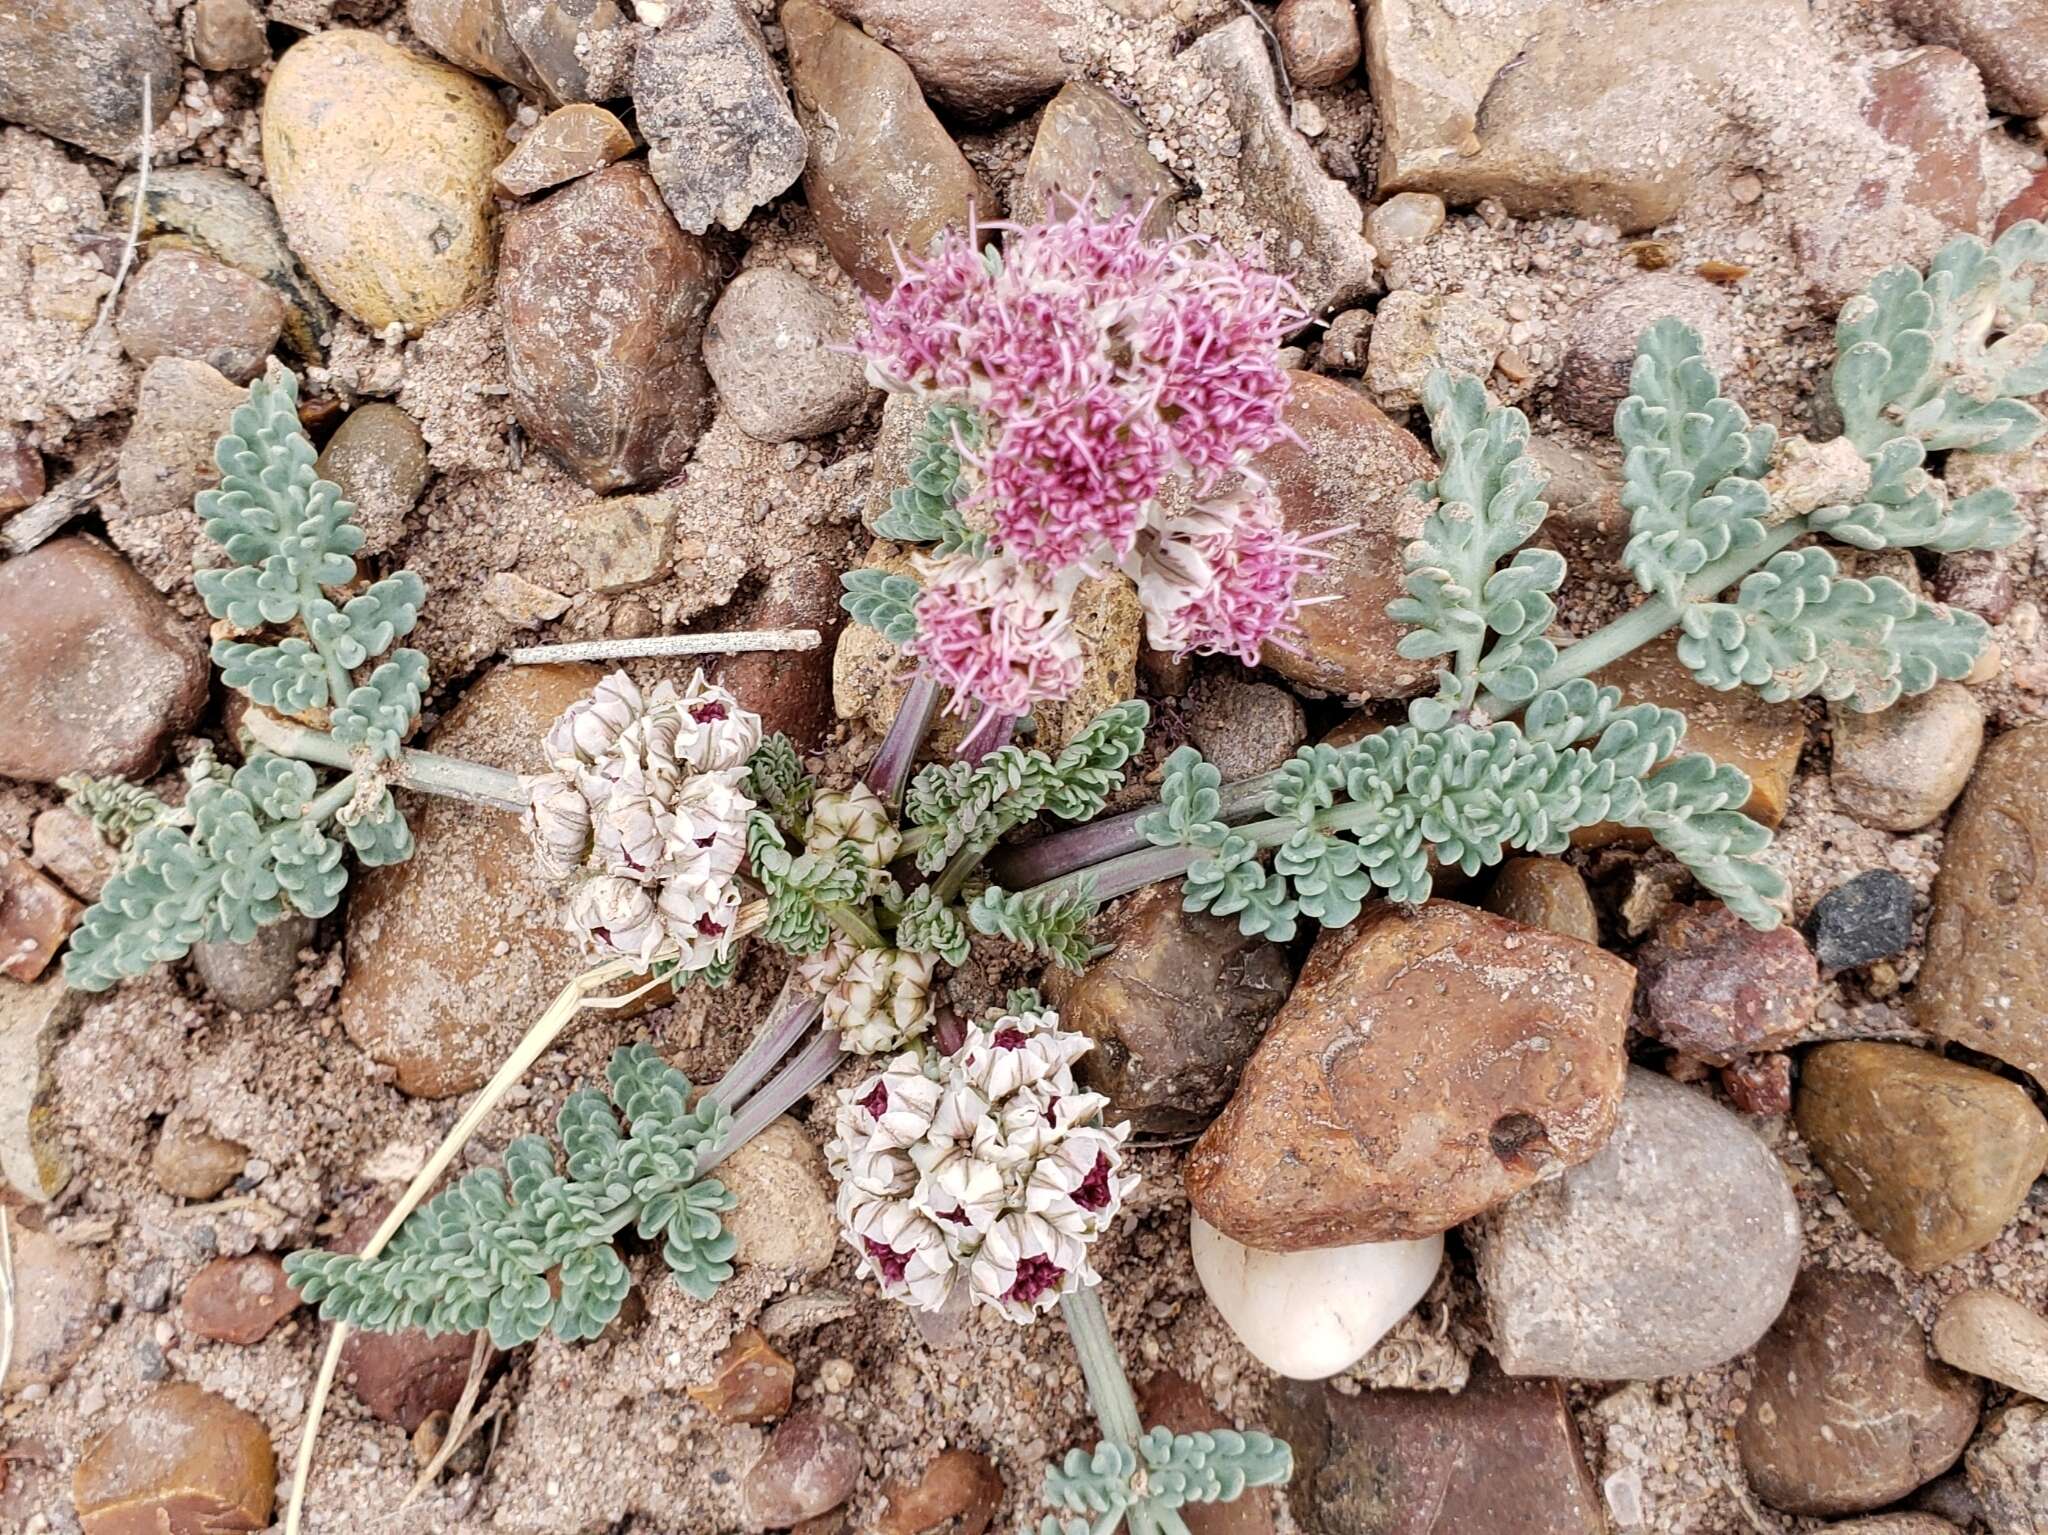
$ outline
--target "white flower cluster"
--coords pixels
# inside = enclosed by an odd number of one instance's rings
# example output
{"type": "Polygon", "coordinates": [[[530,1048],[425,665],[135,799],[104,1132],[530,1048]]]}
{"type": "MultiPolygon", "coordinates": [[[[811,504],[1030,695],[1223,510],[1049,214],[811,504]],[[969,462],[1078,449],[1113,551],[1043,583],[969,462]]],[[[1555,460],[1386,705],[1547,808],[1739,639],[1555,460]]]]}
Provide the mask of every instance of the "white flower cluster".
{"type": "Polygon", "coordinates": [[[855,1054],[878,1055],[901,1049],[928,1031],[936,1013],[931,991],[936,955],[893,948],[868,948],[836,934],[827,947],[801,961],[798,972],[811,989],[822,998],[824,1022],[839,1032],[843,1048],[855,1054]]]}
{"type": "Polygon", "coordinates": [[[745,865],[747,824],[755,804],[743,791],[748,761],[761,742],[760,721],[730,693],[695,675],[685,689],[664,681],[646,695],[622,672],[614,672],[557,720],[545,739],[551,772],[524,780],[530,804],[522,818],[544,877],[565,887],[570,925],[595,950],[642,960],[673,949],[685,970],[700,970],[728,954],[743,895],[738,876],[745,865]]]}
{"type": "Polygon", "coordinates": [[[1105,1098],[1078,1088],[1071,1067],[1093,1042],[1060,1029],[1057,1013],[1043,1011],[1008,1016],[970,1027],[961,1049],[942,1059],[912,1051],[895,1057],[884,1070],[842,1093],[827,1156],[840,1183],[837,1208],[843,1231],[886,1293],[923,1310],[937,1310],[963,1281],[972,1300],[1024,1322],[1055,1305],[1061,1295],[1099,1279],[1088,1263],[1088,1246],[1112,1221],[1139,1178],[1121,1171],[1129,1124],[1103,1125],[1105,1098]]]}

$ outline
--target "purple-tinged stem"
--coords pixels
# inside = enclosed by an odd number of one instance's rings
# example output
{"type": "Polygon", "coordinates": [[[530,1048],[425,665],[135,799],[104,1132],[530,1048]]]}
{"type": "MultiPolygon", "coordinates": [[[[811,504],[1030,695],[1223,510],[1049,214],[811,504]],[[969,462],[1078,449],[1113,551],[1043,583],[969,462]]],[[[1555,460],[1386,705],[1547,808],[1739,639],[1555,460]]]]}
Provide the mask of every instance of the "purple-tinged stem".
{"type": "Polygon", "coordinates": [[[940,685],[922,670],[914,678],[900,708],[876,756],[863,777],[867,786],[892,808],[899,803],[913,771],[918,753],[930,729],[938,706],[940,685]]]}
{"type": "Polygon", "coordinates": [[[840,1046],[837,1030],[823,1030],[782,1071],[759,1088],[734,1115],[728,1135],[696,1166],[699,1177],[744,1145],[830,1077],[848,1055],[840,1046]]]}
{"type": "MultiPolygon", "coordinates": [[[[1182,877],[1194,862],[1209,855],[1206,850],[1183,847],[1148,847],[1091,864],[1077,863],[1057,877],[1022,889],[1024,894],[1049,895],[1078,888],[1086,881],[1098,901],[1106,902],[1154,883],[1182,877]]],[[[1006,890],[1019,888],[1005,884],[1006,890]]]]}
{"type": "MultiPolygon", "coordinates": [[[[1147,805],[1056,833],[1021,848],[1000,850],[991,858],[991,875],[1006,889],[1016,890],[1041,885],[1073,872],[1148,848],[1137,828],[1138,820],[1158,807],[1147,805]]],[[[1219,818],[1227,824],[1237,824],[1261,815],[1275,774],[1265,774],[1222,786],[1219,818]]]]}
{"type": "Polygon", "coordinates": [[[986,704],[974,725],[955,750],[955,757],[970,765],[977,764],[984,756],[1008,743],[1018,721],[1018,716],[1006,714],[986,704]]]}
{"type": "Polygon", "coordinates": [[[742,1101],[796,1045],[822,1012],[821,1000],[793,977],[783,985],[765,1023],[740,1057],[707,1095],[730,1107],[742,1101]]]}

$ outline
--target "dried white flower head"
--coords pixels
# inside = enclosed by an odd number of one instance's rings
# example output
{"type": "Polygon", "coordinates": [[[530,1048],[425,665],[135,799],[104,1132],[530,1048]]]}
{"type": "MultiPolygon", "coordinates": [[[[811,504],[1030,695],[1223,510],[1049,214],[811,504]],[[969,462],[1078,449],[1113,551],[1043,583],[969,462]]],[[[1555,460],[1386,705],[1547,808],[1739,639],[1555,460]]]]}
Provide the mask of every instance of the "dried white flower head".
{"type": "Polygon", "coordinates": [[[891,948],[865,948],[840,935],[824,949],[800,962],[801,977],[823,998],[825,1024],[839,1031],[843,1047],[856,1054],[877,1055],[901,1049],[929,1030],[936,1010],[930,991],[937,956],[891,948]]]}
{"type": "Polygon", "coordinates": [[[845,1236],[885,1292],[923,1310],[937,1310],[962,1282],[971,1298],[1022,1322],[1054,1306],[1061,1295],[1098,1279],[1088,1262],[1088,1246],[1112,1221],[1139,1178],[1122,1170],[1129,1124],[1103,1125],[1104,1097],[1080,1090],[1071,1069],[1092,1041],[1061,1029],[1055,1012],[1012,1014],[968,1029],[965,1044],[949,1058],[906,1052],[841,1095],[827,1157],[840,1183],[837,1207],[845,1236]]]}
{"type": "Polygon", "coordinates": [[[665,681],[645,695],[623,672],[614,672],[563,714],[546,735],[550,772],[524,780],[529,804],[523,819],[544,877],[565,888],[569,923],[593,949],[646,961],[667,949],[678,952],[685,970],[701,969],[727,957],[742,899],[739,876],[745,864],[747,821],[755,805],[743,790],[747,761],[761,741],[760,719],[698,673],[682,690],[665,681]]]}

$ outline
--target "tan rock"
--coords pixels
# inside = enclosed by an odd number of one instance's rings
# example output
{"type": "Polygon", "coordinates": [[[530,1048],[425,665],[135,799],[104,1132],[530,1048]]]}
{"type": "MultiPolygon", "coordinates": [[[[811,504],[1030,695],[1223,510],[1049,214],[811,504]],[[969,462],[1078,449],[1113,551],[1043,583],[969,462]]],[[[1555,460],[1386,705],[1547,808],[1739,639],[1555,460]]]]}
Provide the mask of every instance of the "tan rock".
{"type": "Polygon", "coordinates": [[[151,1172],[159,1187],[173,1196],[193,1200],[209,1200],[220,1194],[241,1174],[249,1159],[249,1149],[237,1142],[212,1135],[201,1128],[174,1120],[163,1128],[151,1156],[151,1172]]]}
{"type": "Polygon", "coordinates": [[[733,1261],[801,1278],[820,1273],[834,1257],[839,1239],[833,1197],[822,1154],[791,1118],[778,1119],[716,1167],[716,1176],[740,1201],[725,1221],[737,1244],[733,1261]]]}
{"type": "Polygon", "coordinates": [[[1837,801],[1860,822],[1881,829],[1903,832],[1924,828],[1945,813],[1967,785],[1984,741],[1984,710],[1970,690],[1956,682],[1939,682],[1925,694],[1901,699],[1888,709],[1866,714],[1838,705],[1829,706],[1834,739],[1830,779],[1837,801]]]}
{"type": "Polygon", "coordinates": [[[161,592],[187,591],[195,564],[218,565],[225,559],[219,547],[204,537],[194,501],[199,492],[218,486],[221,476],[214,456],[218,440],[229,428],[233,411],[246,401],[249,393],[203,361],[162,355],[149,363],[141,377],[135,414],[119,456],[120,503],[106,510],[107,536],[161,592]]]}
{"type": "Polygon", "coordinates": [[[289,48],[271,75],[261,111],[264,162],[273,201],[292,249],[327,296],[373,331],[397,324],[411,334],[468,303],[486,289],[492,262],[492,173],[504,153],[504,113],[492,91],[471,76],[358,31],[338,29],[312,34],[289,48]]]}
{"type": "Polygon", "coordinates": [[[92,1441],[78,1463],[73,1480],[73,1499],[86,1535],[225,1535],[229,1532],[262,1530],[269,1525],[275,1496],[276,1456],[262,1421],[210,1391],[184,1382],[161,1386],[92,1441]]]}
{"type": "Polygon", "coordinates": [[[1535,927],[1597,945],[1599,941],[1598,918],[1585,882],[1576,869],[1558,859],[1524,856],[1506,859],[1482,900],[1482,909],[1524,926],[1535,927]]]}
{"type": "Polygon", "coordinates": [[[862,32],[809,0],[784,0],[780,16],[787,41],[792,94],[812,148],[803,175],[804,197],[833,258],[868,293],[880,297],[893,287],[897,271],[890,241],[912,254],[922,254],[948,226],[964,226],[973,208],[989,219],[1000,209],[925,102],[908,64],[862,32]]]}
{"type": "Polygon", "coordinates": [[[1915,1021],[1929,1032],[1993,1056],[2026,1071],[2048,1089],[2048,977],[2040,958],[2048,949],[2048,864],[2039,851],[2048,841],[2048,725],[2035,724],[2006,731],[1981,753],[1976,772],[1947,830],[1923,963],[1914,992],[1915,1021]]]}
{"type": "Polygon", "coordinates": [[[601,493],[669,478],[681,470],[710,412],[713,390],[700,353],[703,329],[715,295],[714,261],[702,242],[678,229],[644,168],[622,163],[592,174],[513,215],[507,222],[497,288],[515,408],[527,432],[591,489],[601,493]]]}
{"type": "Polygon", "coordinates": [[[577,103],[555,110],[528,132],[492,175],[499,190],[511,196],[525,197],[599,170],[633,152],[633,136],[613,113],[592,103],[577,103]]]}
{"type": "Polygon", "coordinates": [[[270,1253],[253,1253],[241,1256],[217,1258],[203,1267],[190,1280],[181,1299],[180,1314],[185,1329],[203,1339],[245,1346],[259,1342],[302,1304],[287,1282],[283,1265],[270,1253]]]}
{"type": "Polygon", "coordinates": [[[1259,457],[1254,466],[1273,482],[1288,532],[1306,537],[1347,526],[1352,530],[1321,544],[1328,557],[1299,581],[1302,599],[1334,598],[1301,611],[1298,650],[1269,646],[1262,659],[1267,667],[1298,685],[1360,699],[1410,696],[1423,688],[1433,673],[1428,665],[1397,655],[1396,648],[1407,627],[1387,617],[1385,604],[1402,593],[1402,551],[1420,532],[1426,508],[1409,491],[1415,481],[1436,475],[1437,462],[1422,443],[1360,394],[1333,380],[1296,371],[1284,418],[1302,442],[1283,442],[1259,457]]]}
{"type": "Polygon", "coordinates": [[[1993,1074],[1907,1045],[1850,1041],[1824,1045],[1805,1058],[1796,1108],[1797,1127],[1858,1222],[1910,1268],[1925,1273],[1995,1240],[2025,1200],[2030,1186],[2048,1161],[2048,1123],[2022,1088],[1993,1074]]]}
{"type": "Polygon", "coordinates": [[[1479,301],[1461,294],[1425,294],[1412,289],[1387,294],[1375,313],[1366,369],[1366,383],[1376,401],[1391,411],[1417,408],[1428,376],[1440,370],[1487,380],[1511,333],[1507,321],[1479,301]]]}
{"type": "Polygon", "coordinates": [[[0,973],[20,982],[32,982],[42,975],[81,916],[84,908],[54,881],[39,872],[27,861],[0,845],[0,973]]]}
{"type": "Polygon", "coordinates": [[[1591,1158],[1611,1132],[1627,1065],[1622,1046],[1634,971],[1599,949],[1439,899],[1412,916],[1379,906],[1348,928],[1324,932],[1226,1110],[1192,1151],[1184,1171],[1191,1204],[1210,1224],[1250,1246],[1279,1251],[1431,1236],[1503,1201],[1544,1175],[1591,1158]]]}
{"type": "Polygon", "coordinates": [[[78,1021],[83,1005],[83,994],[67,989],[61,975],[52,973],[31,986],[0,978],[0,1173],[19,1194],[38,1202],[55,1198],[69,1182],[77,1161],[57,1117],[51,1068],[55,1050],[78,1021]]]}
{"type": "Polygon", "coordinates": [[[672,559],[670,546],[676,514],[674,504],[658,496],[625,496],[589,503],[566,514],[569,555],[581,571],[591,592],[614,594],[650,585],[668,574],[672,559]]]}
{"type": "Polygon", "coordinates": [[[1318,89],[1341,82],[1356,66],[1362,53],[1357,11],[1349,0],[1281,0],[1272,22],[1289,76],[1296,89],[1318,89]]]}
{"type": "Polygon", "coordinates": [[[431,475],[423,432],[404,409],[387,402],[371,401],[350,412],[321,451],[315,467],[319,475],[336,483],[356,508],[355,522],[365,531],[365,554],[383,553],[398,543],[431,475]]]}
{"type": "Polygon", "coordinates": [[[1040,99],[1066,82],[1070,69],[1062,50],[1076,40],[1076,24],[1069,7],[1056,0],[1007,0],[1002,4],[962,6],[954,0],[827,0],[829,8],[902,57],[928,95],[952,111],[979,120],[1002,116],[1040,99]]]}
{"type": "Polygon", "coordinates": [[[1083,79],[1066,83],[1043,111],[1026,169],[1020,217],[1057,216],[1093,189],[1098,213],[1150,207],[1143,228],[1153,237],[1163,237],[1171,227],[1180,188],[1174,177],[1150,154],[1143,125],[1132,111],[1103,88],[1083,79]]]}
{"type": "Polygon", "coordinates": [[[1932,1332],[1934,1350],[1946,1363],[2039,1399],[2048,1399],[2048,1318],[2011,1297],[1992,1290],[1973,1289],[1954,1296],[1945,1302],[1932,1332]]]}
{"type": "Polygon", "coordinates": [[[188,36],[192,59],[205,70],[255,69],[270,58],[264,19],[249,0],[197,0],[187,14],[188,36]]]}
{"type": "Polygon", "coordinates": [[[94,1338],[104,1287],[103,1264],[92,1250],[78,1247],[13,1220],[8,1227],[13,1259],[12,1354],[4,1379],[0,1379],[0,1395],[14,1395],[31,1386],[51,1387],[66,1378],[94,1338]]]}
{"type": "Polygon", "coordinates": [[[283,332],[285,302],[274,288],[247,273],[191,251],[172,249],[152,254],[137,271],[116,312],[115,328],[129,357],[145,365],[163,355],[202,361],[233,382],[245,383],[257,375],[283,332]]]}
{"type": "Polygon", "coordinates": [[[789,1410],[794,1393],[795,1368],[792,1362],[773,1347],[758,1329],[749,1327],[740,1332],[714,1363],[712,1379],[704,1385],[688,1387],[690,1397],[724,1422],[759,1424],[775,1421],[789,1410]]]}

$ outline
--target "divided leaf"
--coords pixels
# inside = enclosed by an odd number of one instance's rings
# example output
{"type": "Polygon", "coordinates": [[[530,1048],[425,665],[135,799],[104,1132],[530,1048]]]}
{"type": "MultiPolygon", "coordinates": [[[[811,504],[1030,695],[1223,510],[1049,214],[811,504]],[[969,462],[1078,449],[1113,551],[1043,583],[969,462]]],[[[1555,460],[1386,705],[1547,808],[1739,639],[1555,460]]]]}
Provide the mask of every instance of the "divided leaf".
{"type": "Polygon", "coordinates": [[[880,632],[892,646],[902,649],[915,638],[917,631],[915,607],[922,590],[912,577],[871,569],[859,569],[844,573],[841,578],[844,593],[840,604],[855,621],[880,632]]]}
{"type": "Polygon", "coordinates": [[[1083,879],[1076,888],[1044,894],[1014,893],[990,886],[967,907],[967,916],[977,931],[1023,945],[1069,970],[1083,970],[1096,951],[1086,935],[1088,926],[1099,909],[1092,881],[1083,879]]]}
{"type": "Polygon", "coordinates": [[[931,409],[918,433],[909,467],[909,484],[894,491],[889,508],[873,524],[877,534],[894,541],[935,546],[933,552],[941,557],[961,554],[979,560],[990,551],[987,536],[970,530],[957,509],[967,490],[962,475],[961,445],[972,446],[978,429],[973,413],[957,406],[938,406],[931,409]]]}

